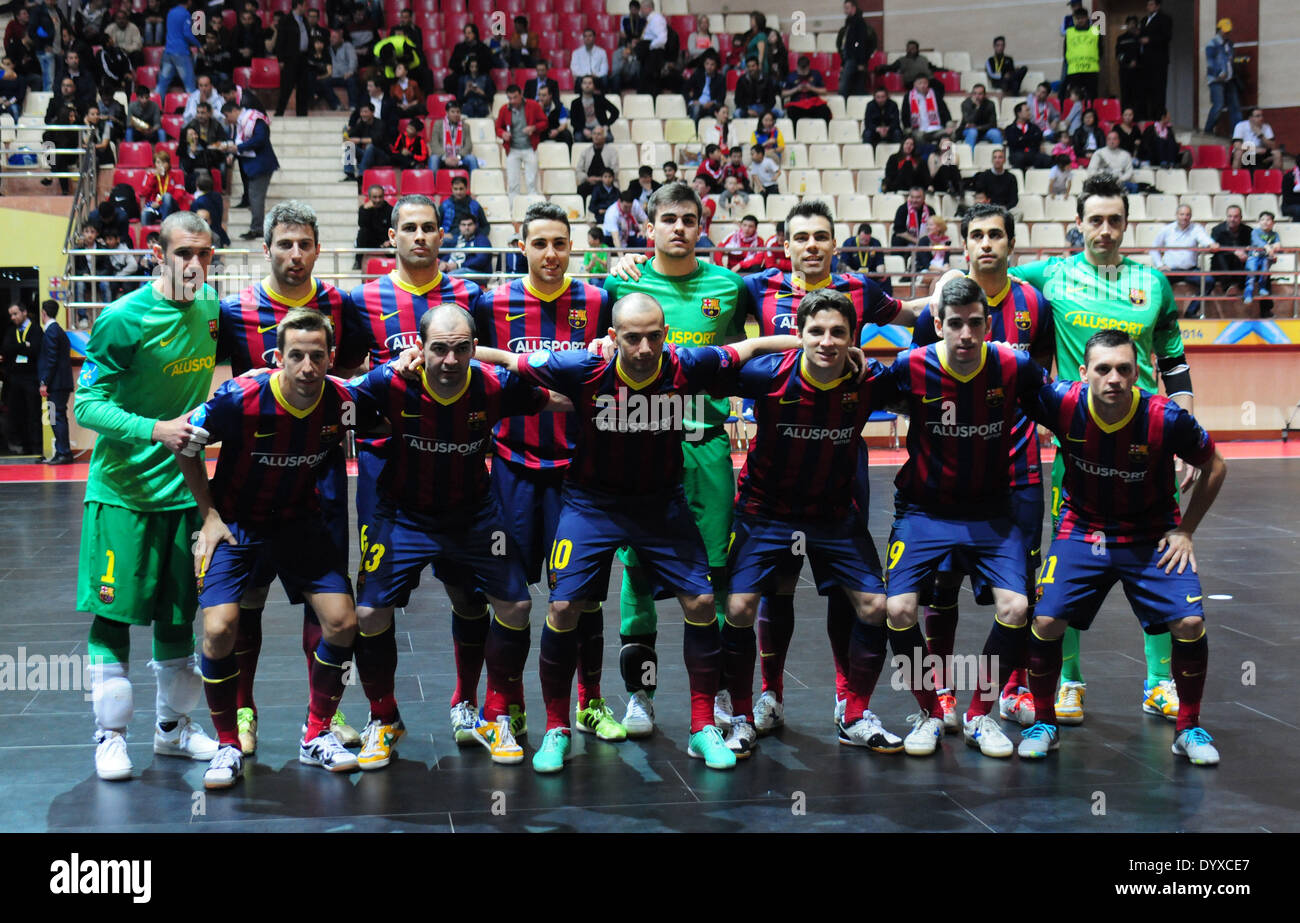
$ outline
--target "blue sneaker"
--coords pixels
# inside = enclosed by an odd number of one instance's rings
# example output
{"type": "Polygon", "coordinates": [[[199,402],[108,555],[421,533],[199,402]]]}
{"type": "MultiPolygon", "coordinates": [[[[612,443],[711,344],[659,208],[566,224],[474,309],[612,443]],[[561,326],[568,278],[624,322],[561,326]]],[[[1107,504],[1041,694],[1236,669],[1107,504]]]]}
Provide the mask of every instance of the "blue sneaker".
{"type": "Polygon", "coordinates": [[[533,768],[536,772],[546,774],[560,772],[563,768],[564,764],[569,758],[571,746],[571,731],[567,728],[552,728],[546,732],[540,747],[535,754],[532,763],[533,768]]]}
{"type": "Polygon", "coordinates": [[[1021,758],[1032,759],[1043,759],[1049,752],[1059,748],[1059,732],[1056,726],[1039,721],[1035,723],[1023,732],[1021,741],[1018,748],[1018,753],[1021,758]]]}

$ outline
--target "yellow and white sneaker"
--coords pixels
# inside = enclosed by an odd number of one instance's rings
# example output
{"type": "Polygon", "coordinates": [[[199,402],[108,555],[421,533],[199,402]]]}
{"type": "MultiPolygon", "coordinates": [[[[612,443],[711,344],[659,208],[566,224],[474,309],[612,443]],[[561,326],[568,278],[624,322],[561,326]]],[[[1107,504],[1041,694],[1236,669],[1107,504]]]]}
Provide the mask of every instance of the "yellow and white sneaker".
{"type": "Polygon", "coordinates": [[[1083,703],[1087,684],[1067,681],[1061,683],[1055,705],[1055,712],[1058,724],[1067,725],[1080,725],[1084,719],[1084,708],[1083,703]]]}
{"type": "Polygon", "coordinates": [[[363,770],[373,770],[385,767],[389,764],[394,753],[396,743],[405,733],[405,726],[399,717],[394,723],[386,725],[372,718],[365,727],[361,737],[361,750],[357,757],[358,767],[363,770]]]}
{"type": "Polygon", "coordinates": [[[511,717],[503,714],[493,723],[483,722],[473,730],[475,738],[489,750],[492,762],[505,765],[514,765],[522,762],[524,758],[523,748],[516,742],[511,730],[511,717]]]}
{"type": "Polygon", "coordinates": [[[1146,693],[1142,708],[1145,713],[1164,717],[1170,721],[1177,721],[1179,709],[1179,700],[1175,684],[1172,679],[1158,681],[1154,686],[1143,686],[1146,693]]]}

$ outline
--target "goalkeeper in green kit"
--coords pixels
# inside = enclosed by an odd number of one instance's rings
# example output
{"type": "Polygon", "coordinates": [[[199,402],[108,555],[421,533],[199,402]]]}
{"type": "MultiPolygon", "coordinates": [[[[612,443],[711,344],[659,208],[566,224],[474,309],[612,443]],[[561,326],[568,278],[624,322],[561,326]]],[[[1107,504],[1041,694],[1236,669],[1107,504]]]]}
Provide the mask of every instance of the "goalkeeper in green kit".
{"type": "MultiPolygon", "coordinates": [[[[1190,413],[1193,409],[1192,387],[1171,287],[1162,273],[1119,254],[1128,220],[1128,202],[1122,182],[1105,171],[1087,179],[1078,198],[1078,222],[1084,238],[1084,252],[1066,259],[1056,258],[1012,267],[1010,274],[1039,288],[1052,304],[1055,329],[1057,375],[1071,379],[1082,365],[1086,340],[1100,329],[1117,328],[1129,333],[1137,345],[1138,388],[1157,394],[1157,369],[1168,397],[1190,413]]],[[[1142,708],[1145,712],[1177,720],[1178,700],[1170,670],[1172,640],[1168,632],[1144,636],[1147,671],[1142,708]]],[[[1080,663],[1078,630],[1068,628],[1064,641],[1062,680],[1055,711],[1061,724],[1081,724],[1083,717],[1084,682],[1080,663]]],[[[1053,469],[1052,510],[1054,522],[1060,511],[1063,457],[1058,451],[1053,469]]],[[[1187,490],[1198,470],[1188,465],[1180,490],[1187,490]]],[[[1104,553],[1104,534],[1092,540],[1101,543],[1097,553],[1104,553]]]]}
{"type": "Polygon", "coordinates": [[[215,755],[218,744],[188,717],[201,696],[202,684],[194,653],[193,619],[198,607],[191,542],[202,525],[173,454],[192,441],[203,443],[206,434],[183,417],[210,396],[218,325],[218,297],[205,278],[213,256],[213,232],[198,215],[179,211],[163,221],[154,254],[162,275],[104,308],[91,333],[76,395],[75,414],[79,424],[98,433],[91,460],[84,505],[78,576],[78,610],[92,614],[88,645],[90,682],[96,723],[96,772],[101,779],[128,780],[133,772],[124,737],[134,709],[128,672],[130,625],[152,626],[152,666],[157,682],[154,753],[206,761],[215,755]]]}

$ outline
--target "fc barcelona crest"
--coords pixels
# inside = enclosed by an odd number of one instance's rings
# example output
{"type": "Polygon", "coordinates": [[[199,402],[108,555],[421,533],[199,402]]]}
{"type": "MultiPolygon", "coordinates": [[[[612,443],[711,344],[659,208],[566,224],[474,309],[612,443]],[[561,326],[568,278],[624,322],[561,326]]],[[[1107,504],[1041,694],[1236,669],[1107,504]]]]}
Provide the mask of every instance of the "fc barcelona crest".
{"type": "Polygon", "coordinates": [[[115,588],[107,584],[101,584],[98,595],[100,600],[105,604],[112,604],[115,598],[115,588]]]}
{"type": "Polygon", "coordinates": [[[1031,326],[1031,313],[1026,310],[1022,311],[1018,310],[1015,313],[1015,323],[1018,329],[1028,331],[1031,326]]]}
{"type": "Polygon", "coordinates": [[[1134,307],[1141,307],[1146,305],[1147,301],[1147,294],[1144,289],[1136,288],[1132,288],[1129,294],[1130,301],[1134,307]]]}
{"type": "Polygon", "coordinates": [[[209,331],[211,338],[215,341],[218,337],[218,328],[219,324],[218,320],[214,319],[209,321],[209,331]]]}
{"type": "Polygon", "coordinates": [[[859,394],[855,391],[845,391],[842,396],[842,406],[851,406],[859,404],[859,394]]]}
{"type": "Polygon", "coordinates": [[[1149,447],[1145,444],[1133,444],[1129,446],[1128,453],[1131,459],[1137,460],[1145,463],[1149,457],[1149,447]]]}
{"type": "Polygon", "coordinates": [[[986,393],[986,404],[989,406],[1000,406],[1004,400],[1004,393],[1002,387],[989,389],[986,393]]]}
{"type": "Polygon", "coordinates": [[[710,318],[715,318],[719,316],[721,308],[719,299],[713,298],[702,298],[701,308],[704,315],[710,318]]]}
{"type": "Polygon", "coordinates": [[[568,323],[571,328],[582,329],[587,325],[587,312],[585,308],[571,307],[568,316],[568,323]]]}
{"type": "Polygon", "coordinates": [[[469,413],[468,418],[468,426],[472,429],[480,428],[486,424],[486,411],[474,411],[469,413]]]}

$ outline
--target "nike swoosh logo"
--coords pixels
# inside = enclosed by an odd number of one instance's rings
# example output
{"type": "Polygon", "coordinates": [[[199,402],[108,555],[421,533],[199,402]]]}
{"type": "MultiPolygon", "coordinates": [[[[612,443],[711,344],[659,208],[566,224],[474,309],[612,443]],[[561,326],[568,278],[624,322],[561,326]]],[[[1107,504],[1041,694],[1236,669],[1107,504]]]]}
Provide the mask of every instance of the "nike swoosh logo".
{"type": "Polygon", "coordinates": [[[164,340],[159,340],[159,347],[164,348],[171,344],[176,338],[174,335],[172,338],[164,340]]]}
{"type": "Polygon", "coordinates": [[[380,318],[381,321],[385,321],[399,314],[400,310],[385,314],[381,313],[380,318]]]}
{"type": "Polygon", "coordinates": [[[930,404],[944,399],[942,395],[934,397],[923,397],[922,400],[923,404],[930,404]]]}
{"type": "Polygon", "coordinates": [[[406,418],[418,418],[423,415],[420,413],[410,413],[405,411],[401,411],[401,417],[406,418]]]}
{"type": "Polygon", "coordinates": [[[802,401],[802,397],[797,397],[792,399],[781,398],[779,403],[783,405],[787,404],[791,404],[798,403],[802,401]]]}
{"type": "Polygon", "coordinates": [[[278,328],[278,324],[274,324],[265,327],[259,326],[258,329],[258,334],[264,334],[276,329],[278,328]]]}
{"type": "Polygon", "coordinates": [[[276,431],[272,431],[267,433],[261,433],[255,432],[254,438],[264,438],[271,437],[276,435],[276,431]]]}
{"type": "Polygon", "coordinates": [[[1195,597],[1188,595],[1185,598],[1188,603],[1193,603],[1202,599],[1203,597],[1199,595],[1195,597]]]}
{"type": "Polygon", "coordinates": [[[509,322],[525,317],[525,313],[522,313],[513,315],[507,314],[505,319],[509,322]]]}

